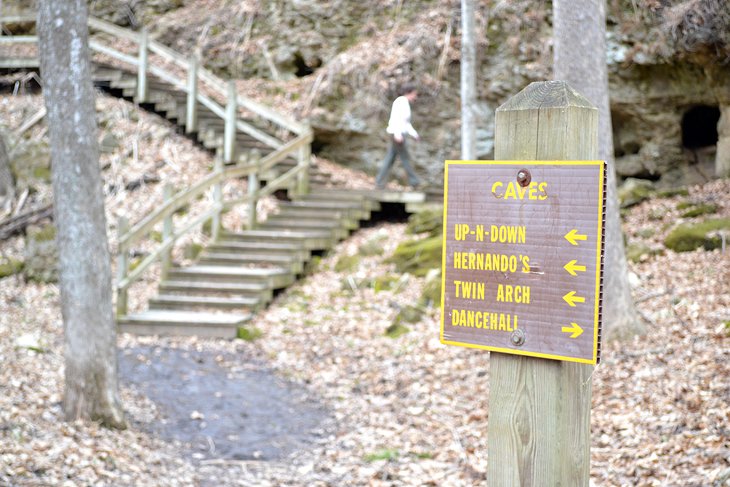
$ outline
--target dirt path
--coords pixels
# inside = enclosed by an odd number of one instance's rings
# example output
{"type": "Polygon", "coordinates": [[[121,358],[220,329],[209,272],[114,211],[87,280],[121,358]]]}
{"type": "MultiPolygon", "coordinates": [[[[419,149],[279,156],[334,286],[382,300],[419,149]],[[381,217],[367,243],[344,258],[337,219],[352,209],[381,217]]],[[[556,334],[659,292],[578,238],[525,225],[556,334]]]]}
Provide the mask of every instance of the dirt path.
{"type": "Polygon", "coordinates": [[[328,411],[302,388],[284,381],[265,369],[252,365],[246,357],[226,357],[209,352],[159,347],[136,347],[121,350],[119,360],[120,380],[123,385],[134,387],[147,396],[157,405],[161,419],[153,424],[151,432],[166,441],[175,442],[195,460],[212,459],[239,460],[273,460],[281,458],[307,446],[325,434],[329,422],[328,411]]]}

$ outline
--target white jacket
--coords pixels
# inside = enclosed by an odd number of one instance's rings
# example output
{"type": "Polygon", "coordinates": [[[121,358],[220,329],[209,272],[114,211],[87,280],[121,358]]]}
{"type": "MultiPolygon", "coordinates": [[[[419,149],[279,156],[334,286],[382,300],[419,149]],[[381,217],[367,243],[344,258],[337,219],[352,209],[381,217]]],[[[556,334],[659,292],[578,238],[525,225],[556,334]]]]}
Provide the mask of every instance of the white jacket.
{"type": "Polygon", "coordinates": [[[411,110],[409,100],[404,96],[400,96],[393,102],[389,121],[386,132],[393,135],[398,134],[404,135],[409,135],[414,138],[419,138],[419,135],[411,124],[411,110]]]}

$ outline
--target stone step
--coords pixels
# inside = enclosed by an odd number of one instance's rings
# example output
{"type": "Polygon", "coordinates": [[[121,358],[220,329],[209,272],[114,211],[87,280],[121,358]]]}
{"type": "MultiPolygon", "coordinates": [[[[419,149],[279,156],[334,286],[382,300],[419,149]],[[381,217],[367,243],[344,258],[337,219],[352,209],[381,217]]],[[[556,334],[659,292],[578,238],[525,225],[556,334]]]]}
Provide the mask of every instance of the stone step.
{"type": "Polygon", "coordinates": [[[169,280],[182,281],[222,282],[239,283],[265,283],[270,289],[277,289],[285,287],[294,282],[294,275],[287,269],[279,267],[270,267],[266,268],[260,267],[225,266],[200,265],[171,269],[168,274],[169,280]]]}
{"type": "Polygon", "coordinates": [[[226,282],[211,282],[197,281],[175,280],[165,280],[160,283],[159,290],[162,294],[208,295],[218,296],[222,295],[238,297],[244,297],[255,298],[265,303],[270,301],[273,297],[273,291],[266,283],[260,282],[240,282],[236,283],[226,282]]]}
{"type": "Polygon", "coordinates": [[[231,310],[255,310],[262,304],[261,300],[255,297],[226,297],[210,296],[165,294],[167,295],[159,295],[149,301],[149,308],[152,310],[186,310],[200,308],[207,308],[231,310]]]}
{"type": "Polygon", "coordinates": [[[144,312],[125,316],[118,319],[118,330],[121,332],[145,335],[176,335],[210,337],[233,338],[237,336],[238,328],[250,320],[250,314],[239,314],[186,311],[173,311],[152,310],[144,312]]]}
{"type": "Polygon", "coordinates": [[[241,265],[262,264],[275,265],[286,269],[295,274],[301,273],[303,269],[303,260],[292,254],[260,254],[229,252],[213,252],[207,251],[202,254],[198,260],[199,264],[204,265],[241,265]]]}

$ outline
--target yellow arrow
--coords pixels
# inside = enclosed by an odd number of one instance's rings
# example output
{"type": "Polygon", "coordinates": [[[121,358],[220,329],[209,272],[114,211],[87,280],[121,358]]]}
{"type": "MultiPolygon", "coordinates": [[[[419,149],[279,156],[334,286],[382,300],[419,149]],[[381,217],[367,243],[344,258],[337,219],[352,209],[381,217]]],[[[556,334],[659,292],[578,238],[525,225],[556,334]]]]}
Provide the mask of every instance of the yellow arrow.
{"type": "Polygon", "coordinates": [[[578,240],[582,240],[583,241],[587,240],[587,235],[579,234],[576,229],[573,229],[563,237],[573,245],[578,245],[578,240]]]}
{"type": "Polygon", "coordinates": [[[574,303],[581,303],[585,302],[585,298],[584,297],[576,296],[576,292],[575,291],[571,291],[571,292],[563,296],[563,298],[571,307],[575,307],[577,305],[574,303]]]}
{"type": "Polygon", "coordinates": [[[562,326],[562,332],[565,333],[572,333],[570,337],[571,338],[576,338],[579,336],[583,333],[583,329],[576,323],[572,322],[570,327],[566,326],[562,326]]]}
{"type": "Polygon", "coordinates": [[[567,263],[564,267],[565,270],[573,276],[577,276],[577,271],[585,272],[586,270],[586,266],[580,265],[577,264],[577,260],[571,260],[571,261],[567,263]]]}

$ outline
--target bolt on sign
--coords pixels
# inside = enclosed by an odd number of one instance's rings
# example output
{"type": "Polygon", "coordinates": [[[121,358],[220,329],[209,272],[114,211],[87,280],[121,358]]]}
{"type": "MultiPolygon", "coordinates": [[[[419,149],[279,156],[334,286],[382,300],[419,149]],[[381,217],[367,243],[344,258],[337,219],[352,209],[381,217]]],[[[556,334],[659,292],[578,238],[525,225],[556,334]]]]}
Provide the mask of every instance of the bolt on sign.
{"type": "Polygon", "coordinates": [[[605,205],[606,167],[604,161],[446,161],[445,176],[442,289],[441,342],[448,344],[550,359],[596,364],[600,359],[600,341],[605,205]]]}

